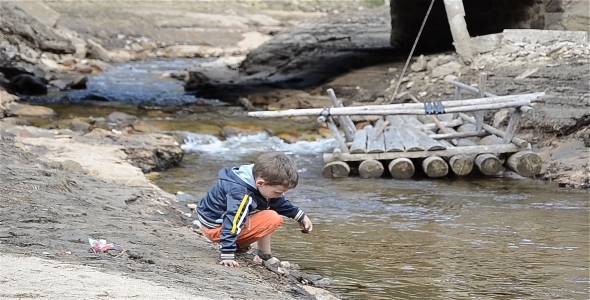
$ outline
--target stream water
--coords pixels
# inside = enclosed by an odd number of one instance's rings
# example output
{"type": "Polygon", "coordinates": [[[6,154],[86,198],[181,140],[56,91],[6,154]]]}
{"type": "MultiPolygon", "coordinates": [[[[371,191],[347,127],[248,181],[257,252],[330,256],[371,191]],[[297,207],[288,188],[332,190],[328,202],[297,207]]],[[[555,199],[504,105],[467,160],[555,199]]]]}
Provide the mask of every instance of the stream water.
{"type": "MultiPolygon", "coordinates": [[[[560,189],[541,181],[498,178],[462,178],[394,180],[390,179],[366,180],[353,177],[342,179],[326,179],[321,177],[322,153],[334,147],[334,142],[328,139],[290,144],[266,134],[222,140],[216,136],[203,133],[195,123],[228,123],[249,121],[239,112],[228,115],[226,107],[209,107],[201,116],[164,117],[141,116],[144,120],[168,123],[167,129],[183,131],[187,136],[184,159],[180,166],[163,173],[154,183],[172,193],[183,191],[182,203],[196,202],[216,180],[217,173],[220,167],[253,162],[258,155],[269,150],[283,151],[295,157],[302,177],[299,186],[287,193],[288,198],[307,212],[314,223],[314,232],[308,235],[301,234],[295,222],[287,220],[274,237],[273,251],[278,258],[298,264],[303,269],[335,280],[328,289],[348,299],[589,299],[589,217],[590,209],[588,192],[560,189]]],[[[109,95],[109,99],[136,104],[144,98],[163,103],[172,98],[176,104],[194,101],[194,96],[184,94],[176,81],[160,79],[154,69],[162,71],[172,65],[166,62],[152,61],[119,65],[110,78],[108,72],[89,79],[89,93],[109,95]],[[144,74],[131,85],[129,78],[135,74],[144,74]],[[137,92],[124,94],[131,89],[137,92]]],[[[94,106],[70,103],[66,106],[53,104],[60,114],[79,115],[105,115],[114,110],[125,110],[132,113],[135,106],[121,105],[94,106]]],[[[270,127],[292,126],[280,121],[264,124],[270,127]]]]}

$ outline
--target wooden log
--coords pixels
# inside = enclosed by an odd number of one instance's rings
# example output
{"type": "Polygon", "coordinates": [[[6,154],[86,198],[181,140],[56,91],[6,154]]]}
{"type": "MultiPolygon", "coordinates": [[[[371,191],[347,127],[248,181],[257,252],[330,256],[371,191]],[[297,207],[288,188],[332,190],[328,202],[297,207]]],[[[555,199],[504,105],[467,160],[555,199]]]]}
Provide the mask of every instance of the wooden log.
{"type": "MultiPolygon", "coordinates": [[[[479,97],[481,98],[485,98],[486,90],[487,74],[485,73],[481,73],[479,79],[479,97]]],[[[479,111],[475,113],[476,124],[475,122],[476,130],[474,131],[481,131],[483,127],[484,117],[484,111],[479,111]]]]}
{"type": "Polygon", "coordinates": [[[462,1],[452,0],[445,0],[443,1],[445,8],[453,39],[453,44],[457,52],[466,64],[472,63],[473,58],[470,35],[468,31],[465,19],[465,10],[462,1]]]}
{"type": "Polygon", "coordinates": [[[405,151],[424,151],[425,149],[415,138],[414,136],[409,130],[410,127],[407,127],[403,128],[397,128],[396,130],[401,140],[404,147],[405,151]]]}
{"type": "Polygon", "coordinates": [[[502,171],[502,164],[498,158],[493,154],[487,153],[478,155],[475,159],[475,164],[481,172],[482,174],[490,176],[491,175],[496,175],[502,171]]]}
{"type": "MultiPolygon", "coordinates": [[[[499,136],[503,138],[505,136],[505,132],[502,131],[496,128],[486,124],[483,124],[483,129],[491,133],[499,136]]],[[[520,147],[530,147],[530,144],[526,141],[522,139],[515,137],[513,137],[511,141],[511,142],[520,147]]],[[[463,113],[459,113],[459,117],[460,117],[467,122],[474,123],[475,123],[475,120],[467,115],[463,113]]]]}
{"type": "Polygon", "coordinates": [[[376,160],[368,159],[370,160],[365,160],[360,163],[359,168],[359,176],[362,178],[379,178],[383,174],[384,170],[382,163],[376,160]]]}
{"type": "Polygon", "coordinates": [[[366,125],[365,130],[367,133],[367,153],[378,153],[385,152],[385,145],[384,136],[382,135],[378,135],[380,136],[376,139],[373,138],[376,134],[377,129],[372,127],[373,126],[367,126],[366,125]]]}
{"type": "Polygon", "coordinates": [[[406,158],[398,158],[391,161],[388,166],[388,169],[391,175],[395,179],[404,179],[411,178],[415,172],[415,168],[413,163],[410,159],[406,158]]]}
{"type": "MultiPolygon", "coordinates": [[[[338,120],[345,134],[346,140],[347,141],[349,142],[353,140],[354,136],[354,134],[356,131],[354,124],[350,118],[350,116],[340,116],[338,120]]],[[[333,89],[329,88],[327,92],[331,100],[334,107],[344,107],[341,101],[338,100],[333,89]]]]}
{"type": "Polygon", "coordinates": [[[451,156],[460,154],[471,155],[476,155],[480,153],[514,153],[522,150],[521,148],[512,143],[510,144],[475,146],[471,146],[448,148],[446,150],[428,151],[396,152],[391,152],[368,154],[360,154],[342,153],[336,156],[332,153],[324,153],[323,158],[324,162],[339,160],[346,161],[360,161],[369,159],[382,160],[392,160],[399,157],[414,158],[422,158],[434,155],[437,156],[451,156]]]}
{"type": "MultiPolygon", "coordinates": [[[[447,128],[459,126],[465,123],[463,121],[461,118],[457,118],[459,119],[455,119],[449,122],[442,121],[441,124],[443,126],[447,128]]],[[[430,130],[434,130],[438,128],[440,128],[438,124],[434,123],[426,123],[428,124],[424,124],[421,129],[424,131],[430,130]]]]}
{"type": "MultiPolygon", "coordinates": [[[[536,93],[494,97],[487,97],[483,99],[441,101],[447,113],[464,112],[497,109],[508,107],[527,106],[538,98],[546,94],[542,92],[536,93]],[[457,105],[457,101],[462,102],[466,101],[481,102],[476,104],[467,104],[457,105]]],[[[371,106],[343,107],[337,107],[331,108],[329,113],[332,115],[402,115],[407,114],[422,115],[426,114],[423,105],[415,103],[406,103],[402,104],[381,105],[371,106]]],[[[324,112],[324,108],[311,108],[309,109],[291,109],[275,111],[264,111],[248,112],[248,116],[257,117],[281,117],[304,116],[316,116],[320,115],[324,112]]]]}
{"type": "Polygon", "coordinates": [[[326,121],[326,123],[331,132],[339,147],[343,153],[347,153],[349,152],[348,148],[337,127],[333,119],[329,116],[326,121]]]}
{"type": "Polygon", "coordinates": [[[424,159],[422,163],[422,167],[426,175],[432,178],[442,177],[448,175],[448,166],[446,162],[440,157],[436,156],[431,156],[424,159]]]}
{"type": "Polygon", "coordinates": [[[350,172],[350,168],[348,164],[346,162],[338,161],[331,161],[333,162],[328,162],[323,168],[322,172],[322,176],[328,178],[337,178],[348,177],[350,172]]]}
{"type": "Polygon", "coordinates": [[[424,149],[428,151],[441,150],[445,150],[446,148],[440,143],[436,140],[429,137],[428,135],[413,127],[409,127],[411,128],[406,128],[406,132],[412,135],[413,140],[414,140],[424,149]]]}
{"type": "Polygon", "coordinates": [[[355,135],[353,141],[350,147],[350,153],[366,153],[367,151],[367,133],[366,129],[356,130],[355,135]]]}
{"type": "MultiPolygon", "coordinates": [[[[455,86],[454,95],[453,99],[456,100],[461,100],[462,96],[461,95],[461,87],[460,87],[456,85],[455,86]]],[[[452,83],[456,81],[450,81],[452,83]]]]}
{"type": "Polygon", "coordinates": [[[388,152],[402,152],[404,151],[404,147],[402,141],[397,132],[397,129],[390,126],[391,127],[387,127],[384,131],[385,145],[385,151],[388,152]]]}
{"type": "Polygon", "coordinates": [[[524,177],[531,177],[537,175],[541,173],[542,165],[542,161],[539,155],[530,151],[522,151],[512,154],[506,161],[506,167],[524,177]]]}
{"type": "Polygon", "coordinates": [[[460,154],[453,156],[448,159],[448,163],[453,173],[459,176],[463,176],[467,175],[471,173],[473,169],[474,160],[474,156],[460,154]]]}
{"type": "Polygon", "coordinates": [[[455,133],[441,134],[433,134],[429,135],[430,138],[439,140],[448,139],[466,138],[469,137],[477,137],[489,135],[489,133],[485,131],[481,131],[479,132],[463,132],[459,133],[459,132],[455,133]]]}
{"type": "Polygon", "coordinates": [[[514,109],[505,132],[506,133],[503,139],[503,143],[508,143],[512,140],[516,133],[519,129],[522,115],[521,111],[518,109],[514,109]]]}

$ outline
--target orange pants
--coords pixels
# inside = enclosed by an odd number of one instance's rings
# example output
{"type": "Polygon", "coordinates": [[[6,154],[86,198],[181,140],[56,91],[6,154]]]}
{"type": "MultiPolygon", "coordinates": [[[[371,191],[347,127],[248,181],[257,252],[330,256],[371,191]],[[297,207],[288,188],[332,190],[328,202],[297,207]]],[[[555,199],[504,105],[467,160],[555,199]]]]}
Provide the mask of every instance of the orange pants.
{"type": "MultiPolygon", "coordinates": [[[[251,244],[272,233],[283,224],[283,219],[275,210],[263,210],[248,216],[248,218],[242,227],[237,239],[237,244],[240,249],[247,249],[251,244]]],[[[201,225],[201,228],[206,237],[210,240],[217,243],[220,242],[221,226],[214,229],[211,229],[201,225]]]]}

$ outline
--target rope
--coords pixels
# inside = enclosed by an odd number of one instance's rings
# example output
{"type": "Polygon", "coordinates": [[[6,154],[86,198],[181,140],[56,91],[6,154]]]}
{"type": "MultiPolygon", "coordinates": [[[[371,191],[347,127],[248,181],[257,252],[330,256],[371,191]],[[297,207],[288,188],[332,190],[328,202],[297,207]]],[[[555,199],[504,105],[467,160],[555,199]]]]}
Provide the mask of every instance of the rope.
{"type": "Polygon", "coordinates": [[[432,8],[435,1],[436,0],[432,0],[426,14],[420,29],[414,43],[407,60],[400,76],[395,90],[388,102],[388,104],[391,104],[394,100],[397,95],[403,77],[406,71],[413,54],[422,32],[426,22],[428,18],[432,8]]]}

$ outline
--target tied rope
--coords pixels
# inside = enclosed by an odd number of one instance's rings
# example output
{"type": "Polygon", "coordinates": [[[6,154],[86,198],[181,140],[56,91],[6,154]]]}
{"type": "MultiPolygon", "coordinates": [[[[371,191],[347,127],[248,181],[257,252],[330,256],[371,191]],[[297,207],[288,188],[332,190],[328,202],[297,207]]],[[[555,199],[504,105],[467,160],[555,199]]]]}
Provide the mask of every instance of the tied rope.
{"type": "Polygon", "coordinates": [[[428,18],[432,8],[435,1],[436,0],[432,0],[428,9],[425,17],[423,21],[420,29],[414,43],[407,60],[400,76],[395,90],[394,91],[387,104],[391,104],[394,100],[397,95],[400,86],[402,81],[402,79],[406,71],[410,61],[413,55],[413,53],[416,47],[422,32],[426,22],[428,18]]]}

